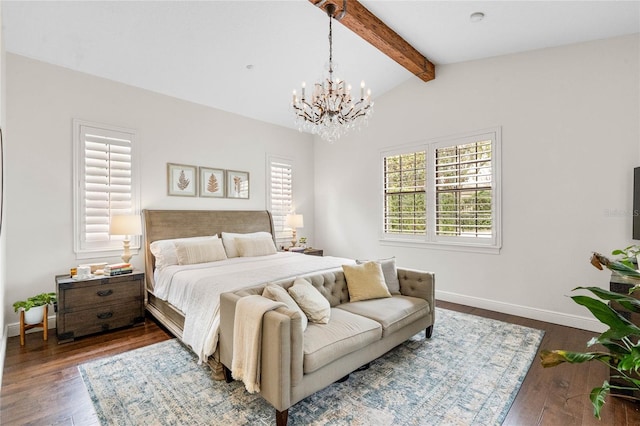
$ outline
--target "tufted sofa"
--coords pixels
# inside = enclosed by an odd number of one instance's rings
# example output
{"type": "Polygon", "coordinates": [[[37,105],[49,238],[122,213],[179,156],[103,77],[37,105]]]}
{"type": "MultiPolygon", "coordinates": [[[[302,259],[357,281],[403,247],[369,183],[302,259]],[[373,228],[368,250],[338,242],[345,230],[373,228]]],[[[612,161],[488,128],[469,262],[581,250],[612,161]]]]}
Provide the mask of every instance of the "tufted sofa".
{"type": "MultiPolygon", "coordinates": [[[[306,330],[302,330],[300,313],[283,307],[265,313],[262,322],[262,351],[260,392],[262,397],[276,408],[276,425],[287,425],[288,409],[299,401],[341,379],[346,379],[351,372],[368,367],[369,363],[422,330],[430,338],[433,330],[435,304],[434,293],[435,277],[433,273],[409,269],[396,268],[401,292],[386,298],[351,302],[343,271],[339,269],[308,274],[303,276],[330,302],[331,316],[327,324],[309,324],[306,330]]],[[[227,381],[231,381],[230,371],[233,354],[233,333],[236,304],[240,298],[249,295],[261,295],[265,286],[221,294],[221,317],[219,345],[221,362],[224,366],[227,381]]],[[[293,278],[275,282],[286,289],[294,283],[293,278]]]]}

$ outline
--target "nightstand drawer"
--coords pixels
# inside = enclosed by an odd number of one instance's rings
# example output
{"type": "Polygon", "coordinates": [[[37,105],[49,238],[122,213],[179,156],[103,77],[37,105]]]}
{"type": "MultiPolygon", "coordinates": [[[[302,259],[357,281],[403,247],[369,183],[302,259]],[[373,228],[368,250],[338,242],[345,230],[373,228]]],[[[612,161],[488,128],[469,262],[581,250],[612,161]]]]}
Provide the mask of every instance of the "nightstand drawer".
{"type": "Polygon", "coordinates": [[[72,339],[76,337],[96,333],[131,325],[144,322],[144,308],[139,301],[133,301],[127,303],[108,305],[82,310],[60,315],[61,324],[65,330],[73,330],[59,335],[59,340],[72,339]]]}
{"type": "Polygon", "coordinates": [[[122,282],[107,282],[103,284],[99,284],[63,290],[65,303],[64,308],[65,313],[93,306],[98,306],[115,302],[120,302],[125,303],[129,300],[140,300],[144,296],[141,291],[141,287],[132,281],[126,281],[122,282]]]}

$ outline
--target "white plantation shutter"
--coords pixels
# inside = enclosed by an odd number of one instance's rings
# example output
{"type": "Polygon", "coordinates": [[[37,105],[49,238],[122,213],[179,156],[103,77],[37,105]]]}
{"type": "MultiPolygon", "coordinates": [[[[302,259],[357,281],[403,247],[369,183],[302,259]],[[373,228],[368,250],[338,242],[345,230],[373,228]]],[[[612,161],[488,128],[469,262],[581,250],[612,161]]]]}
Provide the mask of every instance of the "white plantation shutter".
{"type": "MultiPolygon", "coordinates": [[[[135,214],[139,212],[137,197],[133,150],[136,132],[126,129],[119,129],[108,126],[74,120],[74,150],[76,159],[75,180],[76,184],[75,193],[75,250],[79,255],[92,253],[98,257],[108,250],[121,250],[123,236],[109,236],[110,216],[124,214],[135,214]]],[[[132,248],[139,247],[139,237],[131,237],[132,248]]]]}
{"type": "Polygon", "coordinates": [[[291,245],[288,243],[292,238],[292,229],[286,226],[285,221],[286,215],[292,212],[293,208],[293,201],[292,184],[293,180],[292,173],[292,161],[287,159],[273,157],[269,157],[267,166],[268,174],[267,180],[268,184],[268,204],[267,208],[271,213],[273,218],[276,242],[278,247],[291,245]]]}
{"type": "Polygon", "coordinates": [[[459,249],[497,253],[501,246],[501,194],[500,175],[501,130],[499,127],[430,141],[414,146],[382,152],[383,200],[383,216],[382,241],[401,242],[411,245],[446,245],[447,249],[459,249]]]}

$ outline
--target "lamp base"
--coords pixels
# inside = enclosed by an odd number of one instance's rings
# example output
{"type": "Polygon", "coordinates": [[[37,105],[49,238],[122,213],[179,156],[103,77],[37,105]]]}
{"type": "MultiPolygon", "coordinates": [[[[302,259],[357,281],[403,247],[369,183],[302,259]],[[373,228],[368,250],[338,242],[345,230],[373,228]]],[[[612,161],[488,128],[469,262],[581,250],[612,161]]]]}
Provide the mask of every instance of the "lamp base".
{"type": "Polygon", "coordinates": [[[127,237],[123,242],[124,251],[121,257],[124,263],[129,263],[129,262],[132,257],[132,255],[130,251],[130,241],[127,237]]]}

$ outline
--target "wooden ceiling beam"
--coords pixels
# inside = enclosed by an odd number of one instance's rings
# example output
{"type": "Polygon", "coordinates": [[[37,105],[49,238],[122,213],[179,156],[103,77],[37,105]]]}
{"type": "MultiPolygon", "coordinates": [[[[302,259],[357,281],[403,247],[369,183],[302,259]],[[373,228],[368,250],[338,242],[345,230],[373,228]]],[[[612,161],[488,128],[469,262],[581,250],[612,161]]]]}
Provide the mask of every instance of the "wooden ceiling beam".
{"type": "Polygon", "coordinates": [[[401,65],[425,82],[435,79],[435,66],[424,56],[393,30],[356,0],[335,1],[319,0],[308,0],[326,13],[326,6],[333,3],[337,9],[333,17],[382,52],[401,65]],[[346,13],[343,13],[343,3],[346,3],[346,13]]]}

